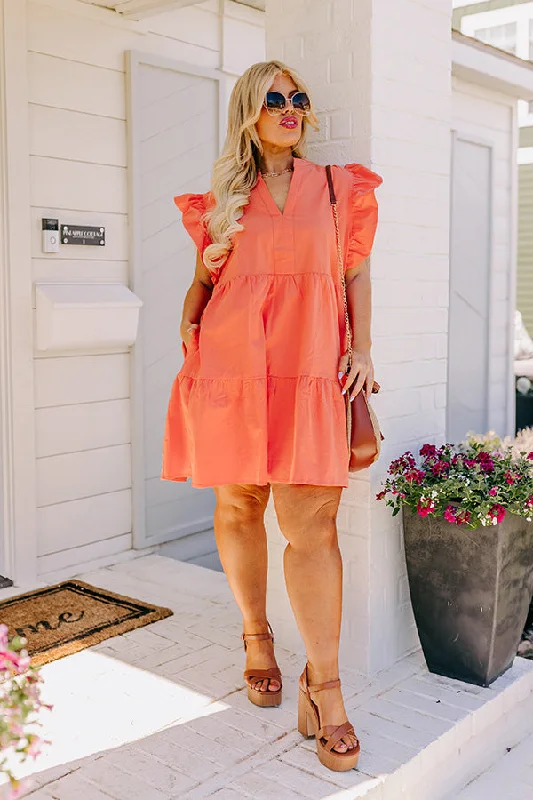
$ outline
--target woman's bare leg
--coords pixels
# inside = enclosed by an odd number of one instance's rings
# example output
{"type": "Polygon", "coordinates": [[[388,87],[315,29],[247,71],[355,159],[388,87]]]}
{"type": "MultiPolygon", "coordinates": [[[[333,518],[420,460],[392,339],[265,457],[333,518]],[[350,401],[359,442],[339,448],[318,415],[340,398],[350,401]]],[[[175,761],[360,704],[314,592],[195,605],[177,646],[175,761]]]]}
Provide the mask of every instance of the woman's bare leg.
{"type": "MultiPolygon", "coordinates": [[[[217,501],[214,518],[215,537],[221,562],[230,586],[243,617],[243,631],[248,634],[261,633],[268,631],[266,613],[267,545],[264,515],[270,492],[270,485],[263,486],[231,484],[214,488],[217,501]]],[[[277,666],[271,641],[251,640],[247,642],[246,659],[246,669],[266,669],[277,666]]],[[[267,679],[254,683],[255,689],[277,691],[281,688],[278,680],[267,679]]]]}
{"type": "MultiPolygon", "coordinates": [[[[338,678],[338,656],[342,609],[342,563],[337,536],[336,519],[342,487],[273,484],[272,488],[277,516],[281,530],[288,542],[284,555],[285,578],[292,608],[305,645],[309,664],[309,682],[314,685],[338,678]]],[[[319,708],[322,725],[341,725],[347,718],[341,692],[337,689],[315,693],[313,700],[319,708]]],[[[333,749],[342,752],[355,746],[355,737],[347,736],[333,749]]]]}

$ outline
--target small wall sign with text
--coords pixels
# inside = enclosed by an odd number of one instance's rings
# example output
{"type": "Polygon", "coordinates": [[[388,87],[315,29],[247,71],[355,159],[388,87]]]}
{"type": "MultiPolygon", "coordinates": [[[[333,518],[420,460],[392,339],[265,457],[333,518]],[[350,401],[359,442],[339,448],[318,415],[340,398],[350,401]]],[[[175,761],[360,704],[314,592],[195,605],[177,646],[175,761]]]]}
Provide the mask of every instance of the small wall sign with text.
{"type": "Polygon", "coordinates": [[[86,245],[105,246],[105,227],[72,225],[61,224],[61,243],[69,245],[86,245]]]}

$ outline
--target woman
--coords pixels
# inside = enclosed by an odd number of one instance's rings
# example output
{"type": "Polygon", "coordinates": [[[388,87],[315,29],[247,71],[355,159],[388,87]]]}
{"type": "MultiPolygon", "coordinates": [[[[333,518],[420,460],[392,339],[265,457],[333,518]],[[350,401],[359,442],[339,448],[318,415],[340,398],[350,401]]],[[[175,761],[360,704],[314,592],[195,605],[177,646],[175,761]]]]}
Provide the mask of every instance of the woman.
{"type": "Polygon", "coordinates": [[[211,193],[174,197],[183,214],[183,222],[198,248],[195,276],[184,302],[181,329],[185,362],[173,385],[166,424],[162,478],[181,482],[191,476],[194,487],[213,487],[216,495],[215,534],[221,562],[242,614],[248,696],[258,706],[280,705],[281,675],[275,661],[272,632],[266,618],[267,543],[263,517],[271,489],[279,525],[288,542],[283,559],[289,597],[309,660],[300,679],[299,730],[306,735],[316,734],[318,758],[333,770],[347,770],[357,765],[360,744],[346,716],[338,678],[338,653],[341,617],[342,567],[335,522],[342,490],[349,482],[343,393],[370,392],[373,382],[370,333],[370,279],[366,259],[371,249],[378,218],[374,190],[382,179],[359,164],[333,168],[349,306],[354,336],[352,368],[346,375],[345,328],[335,234],[324,167],[303,158],[307,126],[318,124],[303,81],[285,65],[275,61],[253,65],[236,83],[230,100],[227,142],[214,167],[211,193]]]}

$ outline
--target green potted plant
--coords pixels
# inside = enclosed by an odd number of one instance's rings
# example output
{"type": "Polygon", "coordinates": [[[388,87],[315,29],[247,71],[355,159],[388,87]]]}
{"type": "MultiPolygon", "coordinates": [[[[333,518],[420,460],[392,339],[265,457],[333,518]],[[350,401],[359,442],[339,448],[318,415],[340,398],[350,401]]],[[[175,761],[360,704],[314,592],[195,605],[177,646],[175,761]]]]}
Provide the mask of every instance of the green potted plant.
{"type": "Polygon", "coordinates": [[[385,499],[395,515],[403,511],[404,543],[412,605],[423,651],[430,671],[486,687],[512,665],[526,621],[533,585],[533,452],[517,451],[517,447],[492,435],[470,438],[457,445],[423,444],[417,460],[410,451],[391,462],[379,499],[385,499]]]}

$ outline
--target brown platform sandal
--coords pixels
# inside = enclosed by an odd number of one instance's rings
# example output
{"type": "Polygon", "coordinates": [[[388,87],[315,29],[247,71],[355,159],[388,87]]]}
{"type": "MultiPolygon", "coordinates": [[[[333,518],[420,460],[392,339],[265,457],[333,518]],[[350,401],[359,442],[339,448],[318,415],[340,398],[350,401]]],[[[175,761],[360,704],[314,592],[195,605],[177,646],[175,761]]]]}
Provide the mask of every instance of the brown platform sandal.
{"type": "Polygon", "coordinates": [[[329,769],[335,771],[347,771],[356,767],[359,759],[360,751],[360,744],[355,734],[353,726],[347,721],[339,726],[331,725],[321,727],[318,707],[311,698],[309,693],[340,687],[340,680],[338,679],[315,685],[308,685],[307,664],[299,680],[298,719],[298,731],[307,738],[315,736],[317,753],[320,762],[329,769]],[[343,753],[338,752],[333,749],[347,733],[353,735],[356,739],[355,747],[343,753]]]}
{"type": "MultiPolygon", "coordinates": [[[[248,698],[254,705],[261,707],[271,707],[280,706],[282,699],[281,672],[278,667],[273,667],[266,669],[250,669],[244,671],[244,678],[247,684],[248,690],[248,698]],[[254,688],[250,683],[265,679],[274,679],[280,682],[280,689],[275,692],[269,690],[265,691],[261,691],[254,688]]],[[[247,640],[253,640],[257,641],[270,639],[274,644],[273,630],[268,622],[269,633],[253,634],[242,634],[245,653],[247,649],[247,640]]]]}

